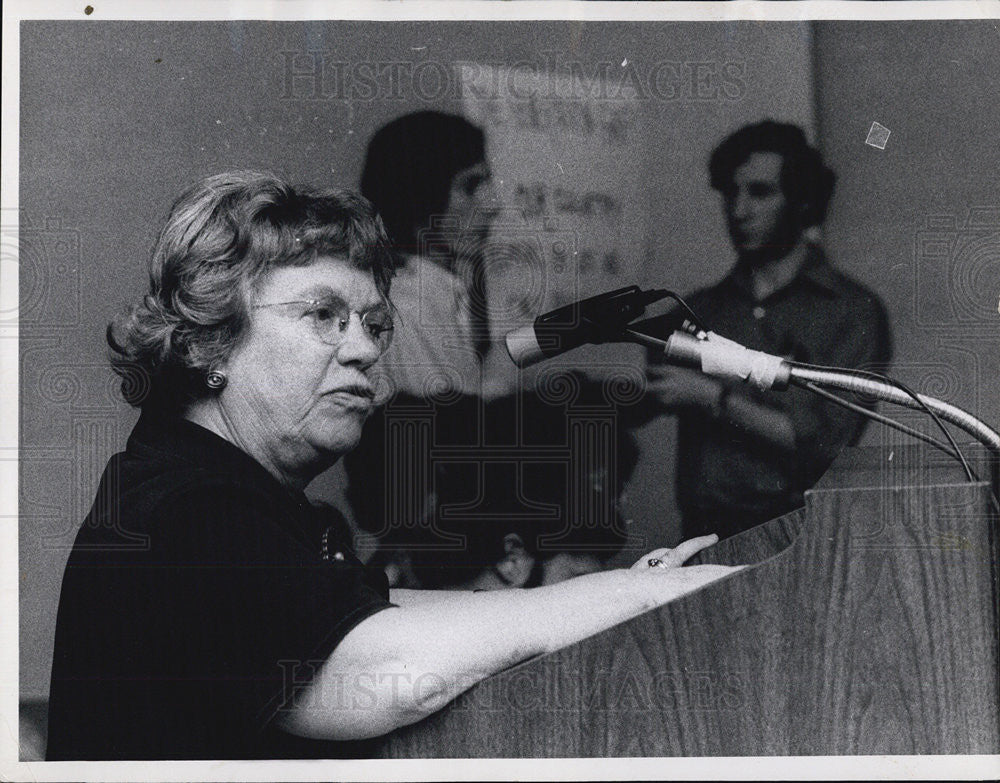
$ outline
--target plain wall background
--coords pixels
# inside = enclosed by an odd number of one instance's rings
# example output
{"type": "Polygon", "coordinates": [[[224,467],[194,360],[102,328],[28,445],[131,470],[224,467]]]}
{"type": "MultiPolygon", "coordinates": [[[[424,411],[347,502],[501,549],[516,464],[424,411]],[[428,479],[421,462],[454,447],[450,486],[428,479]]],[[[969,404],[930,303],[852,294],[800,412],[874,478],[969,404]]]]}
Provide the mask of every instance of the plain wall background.
{"type": "MultiPolygon", "coordinates": [[[[915,244],[929,216],[952,215],[963,226],[969,207],[995,204],[996,147],[989,131],[998,119],[996,32],[989,23],[861,25],[735,22],[708,24],[486,23],[123,23],[65,22],[22,25],[21,138],[21,302],[20,677],[22,698],[46,696],[59,583],[73,533],[87,511],[106,458],[122,447],[136,415],[119,400],[105,360],[103,330],[110,317],[143,290],[148,249],[172,199],[191,181],[226,168],[272,168],[298,181],[355,187],[365,146],[373,131],[395,116],[424,107],[459,111],[460,102],[428,85],[423,98],[411,86],[367,100],[307,99],[308,79],[289,92],[286,53],[323,52],[340,62],[545,62],[541,52],[557,52],[559,62],[632,62],[640,72],[659,61],[745,64],[745,91],[737,98],[652,98],[644,104],[648,209],[632,219],[647,248],[645,281],[686,292],[720,278],[733,262],[717,197],[708,187],[704,161],[721,137],[745,122],[769,116],[811,124],[815,107],[821,143],[840,179],[827,227],[827,244],[838,266],[879,291],[891,310],[902,377],[997,422],[997,391],[984,383],[997,369],[993,323],[974,299],[969,323],[966,272],[954,271],[956,307],[929,306],[930,327],[917,327],[915,244]],[[894,131],[884,152],[864,146],[864,136],[873,119],[894,131]]],[[[673,423],[664,419],[641,432],[644,457],[627,493],[635,540],[675,542],[678,534],[673,499],[673,423]]],[[[988,288],[996,261],[972,252],[973,280],[988,288]]]]}
{"type": "MultiPolygon", "coordinates": [[[[815,26],[817,116],[823,151],[840,180],[825,230],[826,244],[836,262],[880,293],[889,311],[895,339],[894,375],[920,392],[944,398],[971,411],[996,428],[1000,417],[1000,390],[995,382],[1000,372],[998,298],[1000,294],[1000,56],[994,23],[954,22],[858,23],[820,23],[815,26]],[[885,151],[862,144],[873,120],[892,130],[885,151]]],[[[867,438],[886,435],[880,428],[870,428],[867,438]]]]}

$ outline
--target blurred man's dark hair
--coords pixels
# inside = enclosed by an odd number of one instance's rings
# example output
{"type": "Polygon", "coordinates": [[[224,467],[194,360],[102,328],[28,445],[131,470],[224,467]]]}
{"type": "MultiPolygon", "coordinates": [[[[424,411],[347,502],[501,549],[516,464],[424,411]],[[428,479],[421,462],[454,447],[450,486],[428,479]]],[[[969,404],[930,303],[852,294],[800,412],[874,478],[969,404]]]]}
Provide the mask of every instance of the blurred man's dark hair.
{"type": "Polygon", "coordinates": [[[374,204],[381,216],[395,247],[405,253],[418,252],[418,231],[429,227],[431,216],[443,213],[447,207],[452,180],[457,173],[485,159],[485,138],[482,130],[461,117],[434,111],[423,111],[398,117],[377,131],[368,145],[361,181],[361,193],[374,204]]]}
{"type": "Polygon", "coordinates": [[[744,126],[721,142],[712,153],[709,163],[710,181],[712,188],[726,194],[732,188],[734,171],[755,152],[773,152],[782,155],[781,187],[788,203],[802,207],[801,218],[803,228],[823,223],[834,187],[836,174],[824,164],[819,150],[810,145],[802,129],[796,125],[766,120],[750,125],[744,126]]]}

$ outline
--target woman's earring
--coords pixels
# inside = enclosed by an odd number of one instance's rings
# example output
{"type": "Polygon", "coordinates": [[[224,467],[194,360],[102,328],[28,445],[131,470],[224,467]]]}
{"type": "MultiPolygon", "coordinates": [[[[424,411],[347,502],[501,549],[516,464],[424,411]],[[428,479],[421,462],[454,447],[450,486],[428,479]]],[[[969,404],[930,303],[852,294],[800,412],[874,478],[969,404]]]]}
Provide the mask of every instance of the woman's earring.
{"type": "Polygon", "coordinates": [[[206,384],[208,388],[217,391],[223,389],[227,383],[227,378],[224,373],[217,370],[210,370],[206,376],[206,384]]]}

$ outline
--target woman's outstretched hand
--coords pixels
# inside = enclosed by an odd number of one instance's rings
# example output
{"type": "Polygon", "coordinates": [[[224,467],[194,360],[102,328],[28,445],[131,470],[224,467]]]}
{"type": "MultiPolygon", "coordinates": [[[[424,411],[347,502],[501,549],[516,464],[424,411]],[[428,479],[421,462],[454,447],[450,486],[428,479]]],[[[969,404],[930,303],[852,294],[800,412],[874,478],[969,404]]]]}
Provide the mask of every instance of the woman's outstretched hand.
{"type": "Polygon", "coordinates": [[[650,552],[634,564],[627,572],[635,574],[647,591],[647,609],[673,600],[742,569],[747,566],[730,566],[711,564],[682,567],[685,562],[695,554],[719,541],[717,534],[711,534],[690,539],[682,542],[673,548],[660,548],[650,552]]]}
{"type": "Polygon", "coordinates": [[[648,569],[653,568],[670,569],[679,567],[696,553],[718,542],[719,538],[716,534],[710,534],[689,539],[682,542],[673,548],[661,548],[653,550],[636,562],[631,568],[635,569],[648,569]]]}

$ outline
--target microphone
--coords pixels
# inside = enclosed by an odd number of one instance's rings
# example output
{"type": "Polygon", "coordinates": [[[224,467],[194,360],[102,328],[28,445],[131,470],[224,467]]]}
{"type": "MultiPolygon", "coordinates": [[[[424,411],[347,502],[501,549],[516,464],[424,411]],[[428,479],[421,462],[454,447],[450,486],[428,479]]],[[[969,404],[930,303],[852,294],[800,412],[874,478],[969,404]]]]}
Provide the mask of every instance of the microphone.
{"type": "Polygon", "coordinates": [[[556,356],[587,343],[594,344],[625,339],[624,330],[627,324],[644,313],[646,306],[669,295],[668,291],[658,290],[644,291],[633,285],[575,302],[538,316],[531,325],[515,329],[505,336],[506,347],[512,361],[521,368],[556,356]]]}
{"type": "Polygon", "coordinates": [[[668,362],[695,368],[708,375],[750,383],[761,389],[786,389],[790,382],[791,366],[785,359],[748,348],[685,320],[685,331],[674,331],[666,341],[641,331],[651,320],[629,325],[645,312],[646,306],[668,296],[676,297],[690,315],[690,309],[671,291],[663,289],[644,291],[632,285],[572,303],[538,316],[532,324],[509,332],[505,338],[508,353],[515,364],[522,368],[559,355],[587,343],[635,342],[660,350],[668,362]]]}

